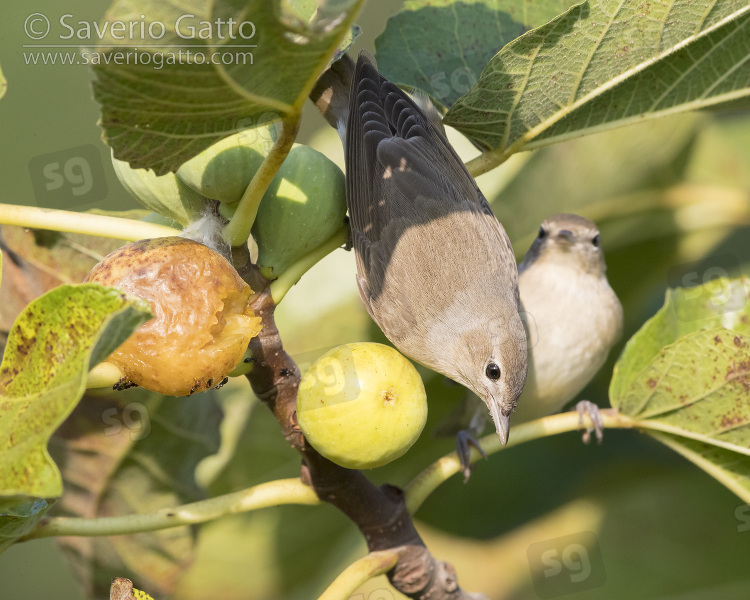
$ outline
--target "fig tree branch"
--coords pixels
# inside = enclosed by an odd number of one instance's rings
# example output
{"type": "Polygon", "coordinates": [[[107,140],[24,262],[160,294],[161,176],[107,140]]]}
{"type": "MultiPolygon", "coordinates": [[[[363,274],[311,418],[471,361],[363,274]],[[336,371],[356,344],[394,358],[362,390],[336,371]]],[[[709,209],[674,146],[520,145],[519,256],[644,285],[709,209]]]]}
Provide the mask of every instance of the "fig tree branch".
{"type": "Polygon", "coordinates": [[[136,220],[117,217],[53,209],[43,209],[35,207],[0,204],[0,224],[72,233],[76,233],[128,241],[137,241],[142,239],[180,235],[181,231],[168,226],[136,220]]]}
{"type": "Polygon", "coordinates": [[[345,570],[341,572],[317,600],[347,600],[365,582],[374,577],[385,573],[395,566],[399,558],[399,553],[395,550],[372,552],[348,566],[345,570]]]}
{"type": "MultiPolygon", "coordinates": [[[[299,368],[284,350],[274,318],[275,305],[270,290],[267,286],[254,298],[253,311],[262,318],[263,328],[260,334],[251,341],[249,348],[253,356],[253,369],[247,376],[257,397],[267,405],[276,418],[287,441],[300,452],[302,459],[302,480],[310,485],[320,499],[334,505],[353,521],[365,538],[369,551],[398,550],[399,560],[387,574],[392,586],[410,598],[429,598],[433,600],[464,600],[484,598],[464,592],[458,585],[455,572],[450,565],[436,560],[429,552],[416,530],[406,506],[403,490],[391,485],[376,486],[359,471],[343,468],[322,457],[306,441],[297,423],[296,414],[296,401],[300,378],[299,368]]],[[[258,277],[247,271],[246,279],[253,289],[258,289],[258,277]]]]}
{"type": "MultiPolygon", "coordinates": [[[[107,536],[138,533],[207,522],[229,515],[285,504],[317,505],[321,502],[311,487],[297,478],[268,482],[235,492],[200,501],[149,513],[97,518],[51,517],[42,520],[35,530],[19,541],[54,536],[107,536]]],[[[415,513],[423,501],[441,484],[460,470],[460,465],[457,455],[453,452],[434,462],[419,474],[406,488],[406,507],[411,514],[415,513]]],[[[516,426],[508,447],[536,439],[578,429],[578,416],[575,411],[547,417],[516,426]]],[[[612,410],[602,410],[602,416],[606,428],[627,428],[635,426],[630,419],[612,410]]],[[[486,454],[492,454],[502,449],[496,435],[492,434],[479,441],[486,454]]],[[[472,448],[472,463],[480,458],[479,452],[472,448]]]]}

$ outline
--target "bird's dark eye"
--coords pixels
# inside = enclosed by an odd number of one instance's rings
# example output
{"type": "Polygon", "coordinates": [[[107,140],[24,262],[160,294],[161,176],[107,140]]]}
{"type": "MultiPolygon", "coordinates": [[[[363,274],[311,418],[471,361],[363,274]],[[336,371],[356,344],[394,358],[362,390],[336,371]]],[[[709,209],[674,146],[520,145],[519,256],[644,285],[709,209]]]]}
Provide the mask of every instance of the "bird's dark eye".
{"type": "Polygon", "coordinates": [[[490,379],[494,381],[499,380],[501,373],[500,367],[496,363],[492,362],[487,365],[486,370],[486,376],[490,379]]]}
{"type": "Polygon", "coordinates": [[[599,247],[600,243],[599,233],[592,238],[592,242],[593,246],[598,247],[599,247]]]}
{"type": "Polygon", "coordinates": [[[540,227],[539,230],[538,235],[538,239],[542,239],[546,236],[546,232],[543,227],[540,227]]]}

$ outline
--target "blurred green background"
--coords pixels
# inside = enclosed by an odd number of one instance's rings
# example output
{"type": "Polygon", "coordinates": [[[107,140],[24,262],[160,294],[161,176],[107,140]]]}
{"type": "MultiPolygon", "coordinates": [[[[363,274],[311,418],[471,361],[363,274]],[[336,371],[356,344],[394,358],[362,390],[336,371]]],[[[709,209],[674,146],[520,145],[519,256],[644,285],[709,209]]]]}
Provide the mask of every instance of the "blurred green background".
{"type": "MultiPolygon", "coordinates": [[[[538,597],[528,566],[540,544],[555,548],[556,539],[593,532],[600,556],[590,555],[600,581],[594,589],[559,587],[554,594],[577,599],[731,600],[750,597],[750,509],[719,483],[646,435],[625,431],[607,431],[603,445],[583,446],[579,434],[568,434],[516,447],[480,463],[467,486],[456,476],[437,490],[417,513],[419,528],[435,556],[454,564],[465,589],[485,592],[491,598],[525,599],[538,597]]],[[[600,224],[611,284],[624,303],[626,323],[623,339],[604,368],[581,396],[607,406],[607,386],[621,345],[661,306],[666,287],[695,261],[727,256],[744,275],[750,275],[750,114],[740,113],[682,115],[576,140],[518,156],[478,180],[521,256],[530,243],[542,219],[557,212],[579,212],[600,224]]],[[[339,571],[366,551],[357,530],[333,508],[286,506],[228,518],[199,527],[197,560],[184,574],[175,597],[184,600],[293,600],[316,597],[339,571]]],[[[91,203],[65,208],[125,209],[136,205],[116,180],[96,123],[98,112],[91,96],[89,70],[83,66],[29,66],[24,62],[24,21],[31,12],[45,13],[54,22],[64,12],[87,22],[101,18],[107,3],[73,0],[63,7],[51,0],[42,0],[34,5],[4,5],[0,43],[0,60],[9,90],[0,103],[0,133],[4,184],[2,202],[35,205],[33,158],[90,144],[97,150],[104,176],[91,203]]],[[[288,349],[303,367],[331,346],[350,341],[384,340],[358,301],[352,254],[338,250],[315,268],[289,294],[278,310],[279,327],[288,349]]],[[[226,460],[213,459],[210,493],[219,494],[299,473],[299,458],[284,442],[270,413],[255,401],[248,405],[249,385],[235,380],[222,395],[226,460]]],[[[0,597],[16,600],[79,600],[84,597],[53,540],[20,543],[0,556],[0,597]]],[[[430,416],[424,435],[403,459],[369,473],[374,481],[404,485],[426,465],[453,449],[453,441],[431,433],[463,397],[463,391],[422,369],[430,400],[430,416]]],[[[300,138],[341,164],[343,156],[339,140],[309,104],[300,138]]],[[[354,47],[374,50],[374,39],[401,2],[370,2],[358,21],[364,31],[354,47]]],[[[382,577],[367,583],[353,600],[390,600],[397,597],[382,577]]],[[[476,152],[463,138],[451,132],[451,140],[465,159],[476,152]]]]}

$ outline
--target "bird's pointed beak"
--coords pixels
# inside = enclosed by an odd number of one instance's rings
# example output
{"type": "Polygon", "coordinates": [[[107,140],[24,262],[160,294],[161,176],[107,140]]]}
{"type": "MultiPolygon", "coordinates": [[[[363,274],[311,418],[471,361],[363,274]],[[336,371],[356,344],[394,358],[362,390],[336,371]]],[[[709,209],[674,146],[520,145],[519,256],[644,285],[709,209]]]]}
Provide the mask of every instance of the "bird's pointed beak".
{"type": "Polygon", "coordinates": [[[509,437],[509,416],[501,414],[496,403],[492,401],[488,404],[490,405],[490,410],[494,424],[502,446],[507,444],[509,437]]]}

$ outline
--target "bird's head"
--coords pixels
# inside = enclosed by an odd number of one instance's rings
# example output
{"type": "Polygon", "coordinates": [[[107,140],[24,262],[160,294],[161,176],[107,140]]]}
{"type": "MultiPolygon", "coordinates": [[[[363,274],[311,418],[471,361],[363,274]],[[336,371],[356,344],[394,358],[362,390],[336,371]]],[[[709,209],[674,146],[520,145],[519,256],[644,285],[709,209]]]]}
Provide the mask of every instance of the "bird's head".
{"type": "Polygon", "coordinates": [[[532,244],[519,268],[521,272],[535,262],[574,268],[580,272],[595,276],[602,276],[606,270],[606,265],[600,243],[599,231],[595,224],[589,220],[579,216],[570,214],[559,214],[546,219],[541,225],[537,237],[532,244]]]}
{"type": "Polygon", "coordinates": [[[461,336],[460,345],[466,354],[457,381],[476,393],[487,405],[501,443],[505,445],[508,441],[510,416],[523,389],[527,371],[527,341],[524,327],[518,312],[513,311],[511,315],[497,316],[479,327],[471,329],[461,336]]]}

